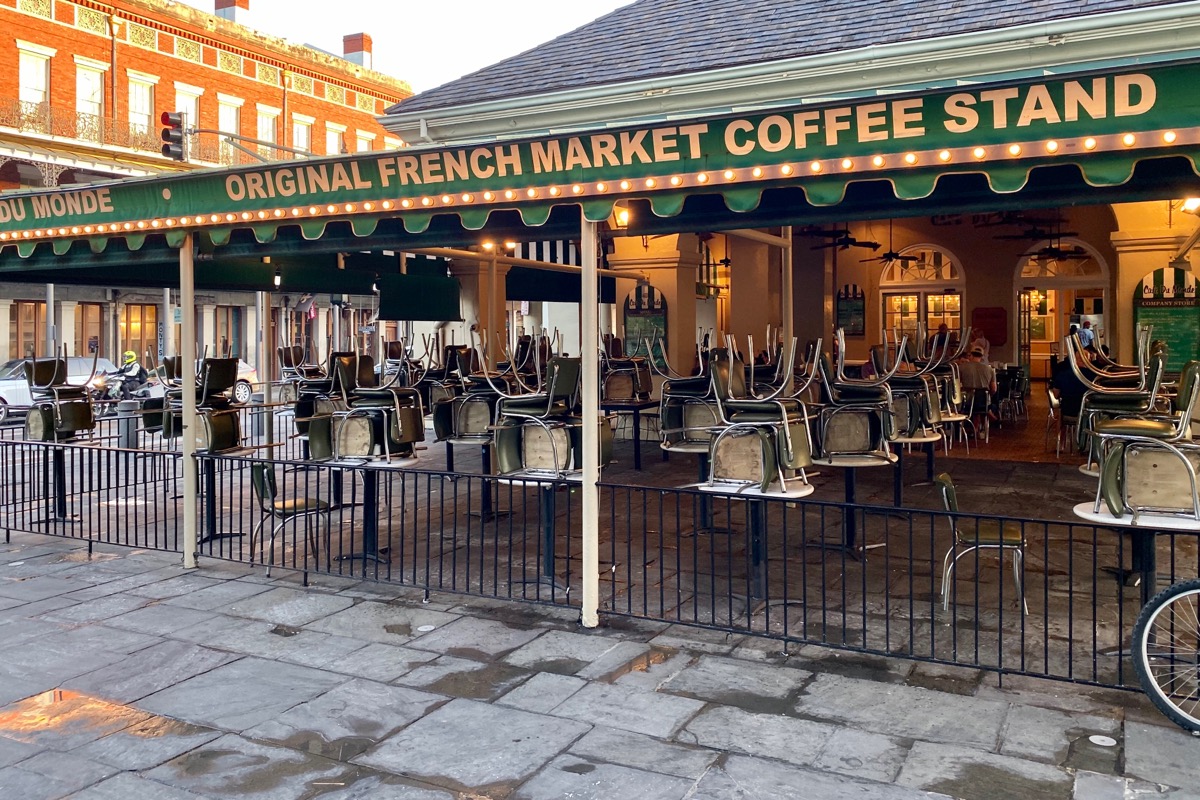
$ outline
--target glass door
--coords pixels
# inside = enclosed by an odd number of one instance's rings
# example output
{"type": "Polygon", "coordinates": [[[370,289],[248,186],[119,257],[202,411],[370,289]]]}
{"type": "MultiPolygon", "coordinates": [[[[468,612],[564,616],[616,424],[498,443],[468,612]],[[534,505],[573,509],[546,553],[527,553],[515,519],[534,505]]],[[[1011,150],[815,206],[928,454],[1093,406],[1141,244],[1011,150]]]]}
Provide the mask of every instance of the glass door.
{"type": "Polygon", "coordinates": [[[1030,374],[1032,355],[1032,333],[1033,317],[1035,309],[1034,296],[1036,290],[1030,289],[1024,289],[1019,292],[1018,339],[1018,361],[1025,370],[1026,375],[1030,374]]]}

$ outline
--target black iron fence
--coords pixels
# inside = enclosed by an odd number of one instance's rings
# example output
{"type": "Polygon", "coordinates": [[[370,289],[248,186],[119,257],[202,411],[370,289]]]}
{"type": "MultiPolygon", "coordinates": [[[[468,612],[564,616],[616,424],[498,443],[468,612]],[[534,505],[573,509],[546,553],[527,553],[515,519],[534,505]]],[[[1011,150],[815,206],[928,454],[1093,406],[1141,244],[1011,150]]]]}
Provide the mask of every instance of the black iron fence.
{"type": "Polygon", "coordinates": [[[91,446],[83,444],[49,444],[0,440],[0,524],[7,535],[13,531],[41,533],[115,545],[180,552],[182,543],[182,459],[178,453],[91,446]]]}
{"type": "MultiPolygon", "coordinates": [[[[1122,652],[1144,598],[1163,584],[1196,576],[1199,533],[1127,533],[1088,524],[803,500],[755,499],[682,489],[606,484],[601,486],[599,600],[601,614],[667,621],[778,640],[781,651],[799,643],[815,643],[849,650],[1110,686],[1132,686],[1136,679],[1122,652]]],[[[279,448],[262,448],[263,457],[198,455],[199,555],[249,564],[493,598],[579,607],[583,575],[581,505],[577,483],[520,481],[381,463],[318,463],[269,456],[279,448]]],[[[79,444],[58,446],[0,440],[0,510],[5,528],[175,551],[182,547],[182,466],[178,453],[79,444]]]]}

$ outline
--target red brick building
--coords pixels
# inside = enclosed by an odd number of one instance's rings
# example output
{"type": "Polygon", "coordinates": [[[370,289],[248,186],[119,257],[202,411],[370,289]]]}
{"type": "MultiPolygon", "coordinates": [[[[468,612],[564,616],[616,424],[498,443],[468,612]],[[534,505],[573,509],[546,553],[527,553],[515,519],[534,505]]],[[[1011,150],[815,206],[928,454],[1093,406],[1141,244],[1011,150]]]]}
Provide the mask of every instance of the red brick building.
{"type": "MultiPolygon", "coordinates": [[[[297,157],[293,150],[319,154],[400,148],[402,142],[378,124],[376,116],[413,93],[407,83],[371,70],[371,39],[364,32],[345,35],[342,57],[260,33],[243,24],[250,12],[250,0],[215,0],[213,15],[169,0],[0,0],[0,190],[83,183],[176,170],[297,157]],[[187,137],[188,162],[181,163],[161,155],[161,112],[184,111],[188,127],[200,131],[187,137]],[[218,132],[237,134],[245,139],[230,141],[218,132]]],[[[59,287],[50,329],[46,319],[45,286],[0,283],[0,320],[9,320],[10,336],[0,336],[0,359],[47,352],[49,338],[80,354],[95,348],[109,358],[124,350],[153,351],[163,310],[163,297],[135,291],[59,287]]],[[[201,345],[253,357],[246,344],[254,332],[250,296],[197,298],[201,304],[201,345]]],[[[318,318],[313,335],[327,324],[318,318]]]]}

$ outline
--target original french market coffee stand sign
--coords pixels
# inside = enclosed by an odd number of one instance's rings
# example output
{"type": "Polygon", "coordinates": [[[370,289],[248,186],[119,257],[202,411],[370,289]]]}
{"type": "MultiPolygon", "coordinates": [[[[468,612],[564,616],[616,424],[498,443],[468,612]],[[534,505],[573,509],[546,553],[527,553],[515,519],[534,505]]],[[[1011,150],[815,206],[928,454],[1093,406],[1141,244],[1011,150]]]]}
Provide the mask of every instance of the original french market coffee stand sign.
{"type": "Polygon", "coordinates": [[[139,247],[138,236],[166,231],[169,244],[182,240],[183,230],[208,229],[213,242],[224,244],[232,227],[251,227],[264,242],[282,224],[299,224],[307,238],[320,236],[329,218],[350,218],[357,235],[369,235],[380,216],[401,217],[410,233],[424,232],[435,213],[456,213],[468,229],[483,228],[492,209],[517,207],[527,225],[544,224],[555,204],[580,204],[588,220],[605,220],[620,197],[647,197],[656,215],[678,215],[688,194],[720,193],[735,212],[756,208],[763,188],[779,184],[800,185],[814,205],[840,203],[849,181],[887,178],[900,198],[926,197],[942,173],[985,172],[995,192],[1020,190],[1034,165],[1076,162],[1093,185],[1116,185],[1129,179],[1138,154],[1170,152],[1191,156],[1200,151],[1200,65],[1186,64],[1118,73],[1079,76],[893,97],[843,105],[803,105],[766,114],[718,117],[682,123],[454,148],[409,149],[295,161],[273,166],[200,171],[163,178],[128,180],[86,189],[12,194],[0,200],[0,245],[16,242],[24,255],[40,240],[118,235],[139,247]]]}
{"type": "Polygon", "coordinates": [[[1200,357],[1198,346],[1200,339],[1200,305],[1197,301],[1197,280],[1188,268],[1167,267],[1148,273],[1139,284],[1134,301],[1135,325],[1153,325],[1152,338],[1166,341],[1168,349],[1167,370],[1179,371],[1187,361],[1200,357]]]}

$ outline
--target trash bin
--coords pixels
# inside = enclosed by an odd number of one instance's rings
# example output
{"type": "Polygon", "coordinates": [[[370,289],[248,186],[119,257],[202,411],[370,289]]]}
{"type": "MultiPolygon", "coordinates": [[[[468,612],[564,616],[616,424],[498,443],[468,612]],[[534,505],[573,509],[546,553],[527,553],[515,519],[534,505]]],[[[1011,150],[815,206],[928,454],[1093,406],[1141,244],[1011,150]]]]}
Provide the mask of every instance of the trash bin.
{"type": "Polygon", "coordinates": [[[265,400],[265,394],[261,392],[256,392],[251,395],[250,403],[252,407],[250,410],[252,433],[253,437],[260,437],[265,434],[268,409],[262,407],[265,400]]]}
{"type": "Polygon", "coordinates": [[[118,427],[118,447],[135,450],[138,446],[138,430],[141,413],[141,403],[137,400],[122,400],[117,403],[118,427]]]}

